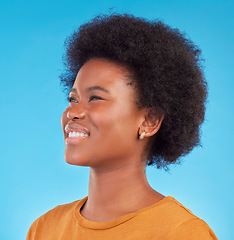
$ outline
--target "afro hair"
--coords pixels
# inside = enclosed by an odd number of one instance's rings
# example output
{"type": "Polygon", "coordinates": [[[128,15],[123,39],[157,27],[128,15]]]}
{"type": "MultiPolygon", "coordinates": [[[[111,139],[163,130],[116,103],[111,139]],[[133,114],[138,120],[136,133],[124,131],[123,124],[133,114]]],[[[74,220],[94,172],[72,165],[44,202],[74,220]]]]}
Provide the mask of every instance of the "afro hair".
{"type": "Polygon", "coordinates": [[[81,26],[68,37],[65,42],[66,52],[64,59],[65,69],[60,78],[65,91],[71,88],[80,69],[87,61],[93,58],[104,58],[116,62],[129,68],[134,72],[134,80],[138,88],[137,100],[139,107],[154,108],[157,112],[162,111],[165,116],[160,129],[150,143],[148,151],[147,165],[155,165],[159,168],[163,167],[166,168],[169,164],[179,162],[180,157],[186,155],[196,146],[200,145],[200,127],[204,120],[205,112],[205,106],[207,98],[207,84],[204,78],[200,57],[201,53],[200,49],[182,33],[178,29],[172,28],[159,20],[150,21],[127,14],[120,14],[115,13],[108,15],[99,15],[81,26]]]}

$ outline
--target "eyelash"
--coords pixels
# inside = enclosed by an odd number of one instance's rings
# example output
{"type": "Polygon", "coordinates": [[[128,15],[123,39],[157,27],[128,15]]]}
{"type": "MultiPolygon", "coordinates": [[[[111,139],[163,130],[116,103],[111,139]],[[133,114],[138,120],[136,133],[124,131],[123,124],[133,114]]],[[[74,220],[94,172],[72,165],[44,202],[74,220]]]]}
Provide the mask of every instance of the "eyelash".
{"type": "Polygon", "coordinates": [[[67,98],[68,102],[73,102],[73,99],[75,101],[77,100],[73,97],[69,97],[67,98]]]}
{"type": "Polygon", "coordinates": [[[89,99],[89,102],[95,99],[98,100],[102,100],[104,99],[100,97],[95,95],[91,95],[89,99]]]}
{"type": "MultiPolygon", "coordinates": [[[[89,99],[89,102],[91,102],[91,101],[96,99],[97,100],[104,100],[104,99],[100,97],[95,95],[91,95],[89,99]]],[[[68,102],[77,102],[77,100],[73,97],[68,97],[68,102]]]]}

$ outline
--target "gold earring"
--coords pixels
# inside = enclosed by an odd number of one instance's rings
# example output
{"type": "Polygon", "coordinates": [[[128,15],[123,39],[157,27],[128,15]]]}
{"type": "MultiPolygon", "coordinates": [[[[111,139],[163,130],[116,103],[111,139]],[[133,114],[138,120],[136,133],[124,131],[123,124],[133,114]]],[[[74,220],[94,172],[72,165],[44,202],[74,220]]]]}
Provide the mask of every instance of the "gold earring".
{"type": "Polygon", "coordinates": [[[143,131],[139,137],[140,140],[144,139],[146,133],[144,129],[143,131]]]}

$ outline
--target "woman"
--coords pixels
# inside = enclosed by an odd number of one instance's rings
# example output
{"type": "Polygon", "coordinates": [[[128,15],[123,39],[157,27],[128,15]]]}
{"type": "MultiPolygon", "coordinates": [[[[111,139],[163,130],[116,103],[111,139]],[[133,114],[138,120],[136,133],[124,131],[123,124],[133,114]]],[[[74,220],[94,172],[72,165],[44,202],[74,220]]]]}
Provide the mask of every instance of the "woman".
{"type": "Polygon", "coordinates": [[[207,94],[206,85],[200,65],[200,51],[195,45],[176,29],[173,29],[159,21],[149,21],[129,15],[113,14],[109,16],[98,16],[88,23],[83,25],[67,39],[66,44],[65,72],[61,77],[61,81],[69,92],[69,105],[63,114],[61,120],[65,143],[65,161],[70,164],[90,167],[90,175],[88,196],[81,200],[68,204],[59,206],[46,213],[35,221],[28,232],[27,240],[52,239],[166,239],[218,239],[205,222],[194,215],[186,208],[173,198],[164,196],[150,187],[146,177],[145,170],[146,165],[155,165],[159,168],[166,168],[170,164],[178,162],[180,157],[189,153],[193,148],[199,144],[199,129],[204,119],[205,105],[207,94]]]}

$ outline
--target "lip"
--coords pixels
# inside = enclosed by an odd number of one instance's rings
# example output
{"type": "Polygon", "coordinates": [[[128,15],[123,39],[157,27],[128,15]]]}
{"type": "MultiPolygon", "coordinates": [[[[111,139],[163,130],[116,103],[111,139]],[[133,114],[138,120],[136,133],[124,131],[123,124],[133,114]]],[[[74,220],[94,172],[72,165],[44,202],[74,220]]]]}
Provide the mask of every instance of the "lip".
{"type": "Polygon", "coordinates": [[[89,130],[82,126],[78,124],[74,123],[70,123],[66,124],[66,125],[64,129],[65,135],[65,144],[74,144],[79,142],[82,141],[90,136],[90,134],[89,130]],[[79,137],[75,138],[68,137],[70,132],[72,132],[73,131],[81,133],[87,134],[88,136],[79,137]]]}
{"type": "Polygon", "coordinates": [[[75,144],[80,142],[83,141],[83,140],[88,138],[88,136],[84,137],[73,138],[67,137],[65,140],[65,144],[75,144]]]}
{"type": "Polygon", "coordinates": [[[73,131],[83,133],[89,135],[90,135],[90,134],[89,130],[82,126],[78,124],[74,123],[69,123],[65,126],[64,130],[67,135],[70,134],[68,133],[73,131]]]}

